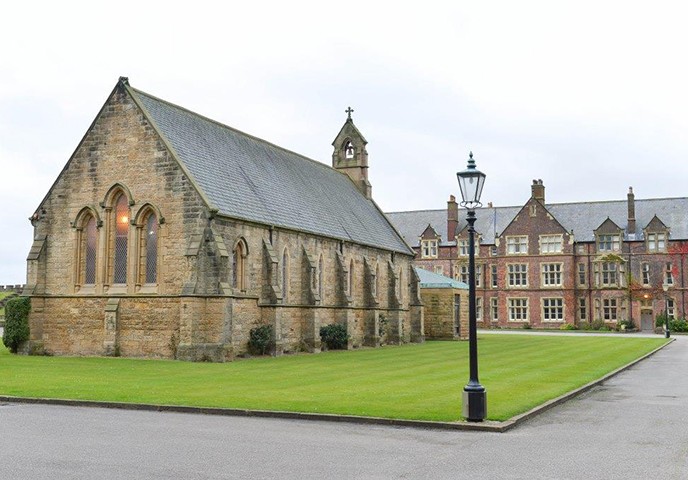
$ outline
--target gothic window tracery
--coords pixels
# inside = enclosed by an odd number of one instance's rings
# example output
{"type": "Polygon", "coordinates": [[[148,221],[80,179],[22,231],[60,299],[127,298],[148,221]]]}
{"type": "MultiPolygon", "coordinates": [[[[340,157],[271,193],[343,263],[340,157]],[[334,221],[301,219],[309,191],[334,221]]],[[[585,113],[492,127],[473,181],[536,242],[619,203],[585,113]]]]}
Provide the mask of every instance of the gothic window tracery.
{"type": "Polygon", "coordinates": [[[115,284],[127,284],[127,266],[128,244],[128,238],[130,219],[129,203],[125,193],[119,193],[115,200],[113,239],[113,265],[112,282],[115,284]]]}

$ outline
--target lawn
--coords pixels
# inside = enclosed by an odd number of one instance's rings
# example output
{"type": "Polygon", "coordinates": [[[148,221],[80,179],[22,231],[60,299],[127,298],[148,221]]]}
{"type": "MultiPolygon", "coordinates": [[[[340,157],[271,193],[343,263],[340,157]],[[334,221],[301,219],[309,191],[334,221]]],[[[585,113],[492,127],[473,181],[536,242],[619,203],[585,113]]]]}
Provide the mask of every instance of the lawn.
{"type": "MultiPolygon", "coordinates": [[[[322,354],[258,358],[222,364],[116,358],[35,357],[11,355],[4,347],[0,347],[0,395],[145,403],[327,413],[427,420],[452,421],[461,420],[461,393],[468,379],[468,342],[428,342],[424,344],[361,350],[328,352],[322,354]]],[[[598,378],[661,345],[664,338],[551,336],[481,334],[479,340],[480,381],[488,391],[488,419],[502,421],[598,378]]]]}

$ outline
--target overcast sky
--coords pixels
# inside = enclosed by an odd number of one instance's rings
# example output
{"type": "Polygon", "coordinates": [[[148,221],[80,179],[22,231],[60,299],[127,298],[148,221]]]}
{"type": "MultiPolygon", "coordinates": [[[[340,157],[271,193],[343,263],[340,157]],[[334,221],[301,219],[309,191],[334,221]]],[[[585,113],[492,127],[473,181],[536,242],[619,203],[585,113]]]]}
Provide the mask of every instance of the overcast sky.
{"type": "Polygon", "coordinates": [[[334,139],[346,117],[344,110],[351,105],[355,124],[367,139],[374,198],[384,211],[443,209],[450,194],[459,196],[455,172],[464,169],[470,149],[487,178],[483,199],[498,205],[520,205],[529,198],[532,178],[544,180],[548,203],[622,199],[632,185],[638,198],[685,196],[688,173],[688,78],[686,57],[688,8],[680,2],[528,1],[326,2],[117,1],[10,2],[4,6],[0,23],[0,191],[2,230],[0,237],[0,283],[25,283],[25,260],[34,234],[27,218],[33,213],[87,130],[120,76],[128,76],[132,86],[264,139],[329,164],[334,139]]]}

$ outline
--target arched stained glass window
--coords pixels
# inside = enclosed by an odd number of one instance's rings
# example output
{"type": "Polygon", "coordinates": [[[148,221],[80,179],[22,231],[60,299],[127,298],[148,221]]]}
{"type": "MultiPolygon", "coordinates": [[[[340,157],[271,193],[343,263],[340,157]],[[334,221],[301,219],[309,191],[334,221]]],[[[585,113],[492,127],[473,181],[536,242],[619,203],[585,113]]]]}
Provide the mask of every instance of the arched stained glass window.
{"type": "Polygon", "coordinates": [[[144,235],[145,237],[145,283],[157,283],[157,267],[158,245],[158,222],[155,214],[151,213],[147,219],[144,235]]]}
{"type": "Polygon", "coordinates": [[[120,194],[117,198],[115,205],[115,221],[114,244],[114,263],[113,284],[125,284],[127,281],[127,259],[128,241],[129,223],[130,219],[129,214],[129,207],[127,199],[124,194],[120,194]]]}
{"type": "Polygon", "coordinates": [[[95,284],[96,272],[97,240],[97,227],[95,218],[90,216],[84,228],[84,264],[83,283],[90,285],[95,284]]]}

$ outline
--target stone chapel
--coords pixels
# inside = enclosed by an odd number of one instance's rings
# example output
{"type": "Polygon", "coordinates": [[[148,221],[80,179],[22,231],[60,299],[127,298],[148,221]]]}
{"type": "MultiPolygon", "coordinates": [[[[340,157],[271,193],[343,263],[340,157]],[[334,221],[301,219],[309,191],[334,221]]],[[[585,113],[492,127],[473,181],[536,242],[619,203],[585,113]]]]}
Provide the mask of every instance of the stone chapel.
{"type": "Polygon", "coordinates": [[[424,341],[423,312],[412,262],[414,253],[371,198],[366,141],[354,124],[350,113],[335,140],[331,167],[252,136],[135,89],[122,76],[49,191],[31,217],[35,237],[27,261],[27,286],[23,293],[31,297],[30,339],[24,350],[59,355],[114,355],[224,361],[246,353],[250,329],[266,324],[272,326],[273,354],[321,350],[319,327],[335,323],[346,325],[350,348],[424,341]]]}

